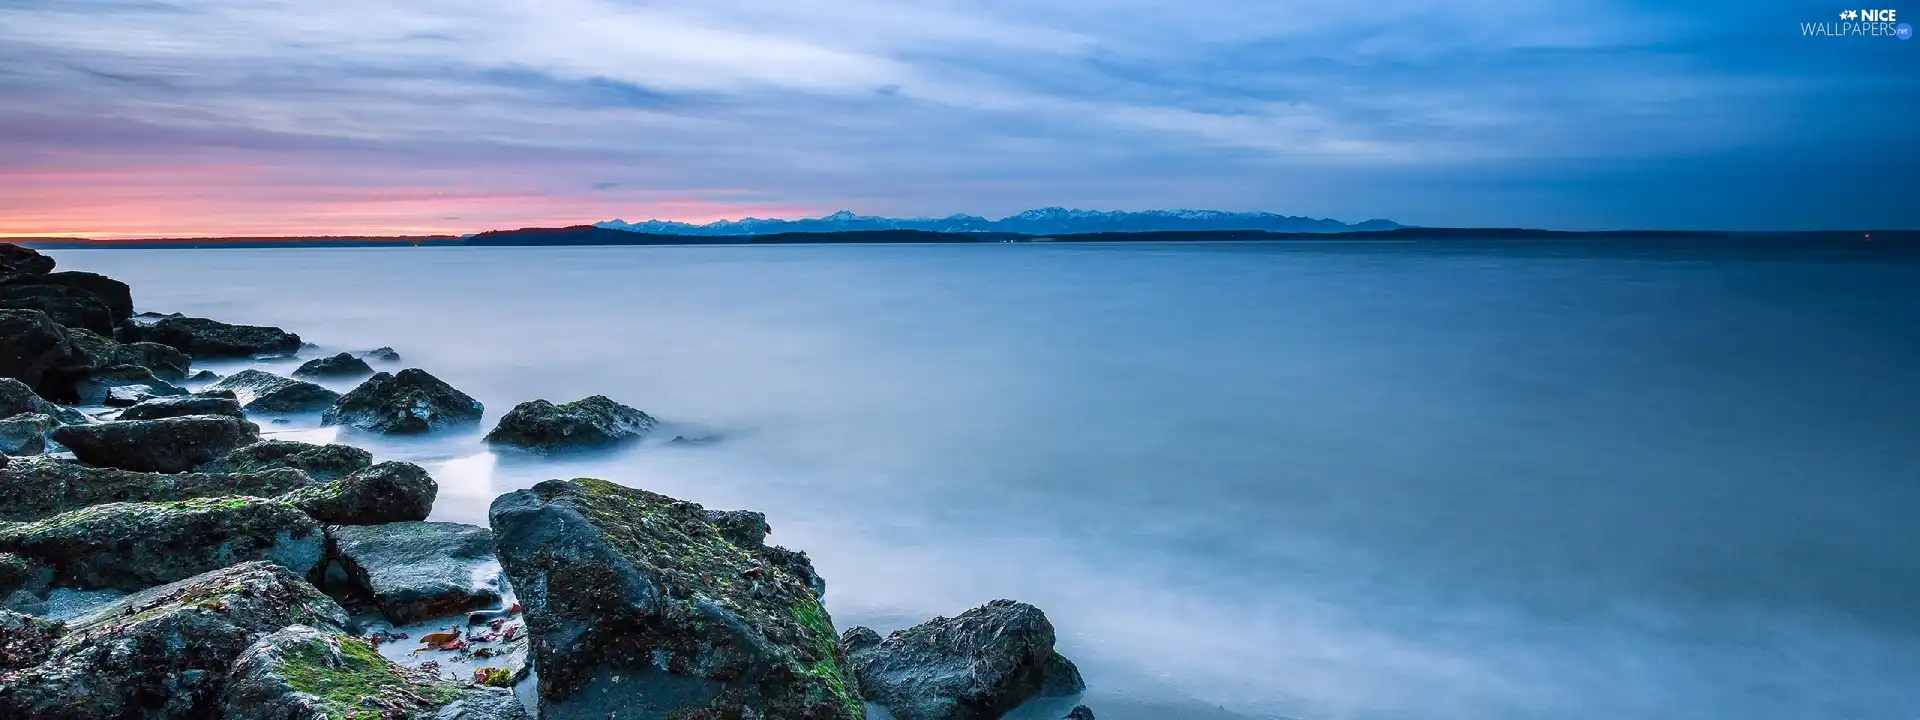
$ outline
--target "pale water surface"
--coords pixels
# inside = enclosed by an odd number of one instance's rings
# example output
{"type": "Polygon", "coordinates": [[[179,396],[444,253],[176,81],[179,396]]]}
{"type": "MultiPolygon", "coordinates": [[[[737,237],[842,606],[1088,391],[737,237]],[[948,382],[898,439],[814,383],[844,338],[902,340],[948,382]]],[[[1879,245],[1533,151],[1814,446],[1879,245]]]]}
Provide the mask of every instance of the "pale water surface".
{"type": "Polygon", "coordinates": [[[605,394],[671,421],[720,431],[726,440],[704,448],[653,444],[589,461],[545,462],[489,455],[474,434],[410,442],[348,437],[384,458],[426,462],[443,486],[435,518],[482,523],[491,497],[551,477],[594,475],[723,508],[766,510],[777,542],[810,552],[827,582],[836,623],[890,629],[1006,596],[1044,607],[1092,686],[1085,700],[1106,720],[1274,718],[1739,718],[1913,720],[1920,709],[1920,263],[1890,253],[1571,245],[1300,244],[1262,245],[53,251],[63,268],[99,271],[132,282],[140,308],[287,327],[333,352],[387,345],[487,404],[487,426],[518,401],[605,394]]]}

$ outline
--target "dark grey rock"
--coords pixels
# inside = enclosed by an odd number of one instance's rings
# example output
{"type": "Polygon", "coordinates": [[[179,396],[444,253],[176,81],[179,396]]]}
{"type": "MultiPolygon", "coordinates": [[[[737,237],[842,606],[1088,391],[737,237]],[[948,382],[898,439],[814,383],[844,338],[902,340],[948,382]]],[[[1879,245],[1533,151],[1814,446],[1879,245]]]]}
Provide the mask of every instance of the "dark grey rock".
{"type": "Polygon", "coordinates": [[[325,720],[387,717],[444,720],[523,720],[525,709],[509,690],[468,685],[399,665],[384,658],[375,647],[362,640],[335,632],[296,624],[260,638],[234,661],[219,702],[221,719],[230,720],[325,720]]]}
{"type": "Polygon", "coordinates": [[[70,364],[74,359],[74,349],[67,331],[45,313],[35,310],[0,309],[0,348],[5,348],[5,352],[0,352],[0,378],[11,378],[19,381],[38,392],[47,374],[70,364]]]}
{"type": "Polygon", "coordinates": [[[165,317],[144,330],[138,339],[172,346],[195,358],[247,358],[263,354],[290,353],[299,349],[301,341],[298,335],[273,327],[233,325],[203,318],[165,317]]]}
{"type": "Polygon", "coordinates": [[[0,418],[12,417],[25,414],[41,414],[51,416],[62,424],[84,424],[88,422],[86,416],[75,409],[48,402],[23,383],[13,378],[0,378],[0,418]]]}
{"type": "Polygon", "coordinates": [[[500,566],[494,556],[491,533],[485,528],[456,523],[432,522],[402,522],[368,526],[340,526],[329,529],[336,560],[340,562],[355,590],[371,600],[385,618],[398,626],[432,618],[456,615],[498,604],[501,600],[500,566]]]}
{"type": "Polygon", "coordinates": [[[412,434],[471,426],[478,423],[484,411],[481,403],[422,370],[406,369],[396,374],[378,373],[344,395],[321,415],[323,425],[343,425],[364,431],[388,434],[412,434]]]}
{"type": "Polygon", "coordinates": [[[218,380],[223,376],[210,370],[203,369],[195,372],[186,379],[200,382],[218,380]]]}
{"type": "Polygon", "coordinates": [[[595,479],[552,480],[496,499],[489,510],[499,558],[523,605],[538,674],[539,715],[543,720],[602,719],[610,712],[625,714],[643,706],[647,717],[740,717],[842,719],[865,717],[851,673],[834,639],[831,619],[805,584],[769,565],[758,552],[728,540],[700,506],[595,479]]]}
{"type": "Polygon", "coordinates": [[[0,276],[14,276],[45,275],[53,271],[56,264],[55,260],[32,249],[9,243],[0,243],[0,276]]]}
{"type": "Polygon", "coordinates": [[[368,376],[375,371],[366,362],[347,353],[340,353],[333,356],[312,360],[303,364],[291,374],[295,377],[336,378],[368,376]]]}
{"type": "Polygon", "coordinates": [[[56,322],[69,328],[82,328],[108,335],[113,333],[115,325],[111,310],[101,299],[86,291],[55,285],[0,285],[0,308],[22,310],[38,310],[45,313],[56,322]]]}
{"type": "Polygon", "coordinates": [[[12,605],[12,599],[23,593],[36,602],[45,595],[53,580],[53,570],[39,561],[9,553],[0,553],[0,606],[18,612],[28,612],[12,605]]]}
{"type": "Polygon", "coordinates": [[[250,422],[230,417],[209,415],[111,422],[81,426],[67,426],[53,430],[53,439],[71,450],[80,461],[91,465],[149,472],[185,472],[226,454],[235,448],[258,440],[258,427],[250,422]]]}
{"type": "Polygon", "coordinates": [[[0,677],[0,717],[36,720],[59,718],[137,718],[159,720],[185,720],[218,717],[218,701],[234,661],[260,637],[295,624],[341,633],[348,620],[341,607],[293,574],[276,564],[252,561],[135,594],[69,623],[42,663],[0,677]]]}
{"type": "Polygon", "coordinates": [[[214,397],[228,399],[237,401],[239,397],[237,393],[230,389],[220,388],[206,388],[191,394],[198,397],[214,397]]]}
{"type": "Polygon", "coordinates": [[[204,472],[250,472],[276,468],[289,468],[301,470],[317,481],[332,481],[369,468],[373,465],[371,453],[355,447],[335,444],[322,445],[280,440],[263,440],[234,450],[224,457],[200,468],[204,472]]]}
{"type": "Polygon", "coordinates": [[[817,597],[824,597],[825,581],[817,573],[805,553],[765,544],[765,538],[772,532],[764,514],[756,511],[720,511],[708,510],[707,518],[724,537],[738,546],[756,551],[771,565],[786,572],[807,584],[817,597]]]}
{"type": "Polygon", "coordinates": [[[269,559],[304,576],[324,560],[324,537],[318,523],[291,505],[263,498],[228,496],[169,502],[99,504],[37,521],[0,527],[0,550],[35,559],[53,568],[55,586],[98,589],[140,590],[246,561],[269,559]]]}
{"type": "Polygon", "coordinates": [[[137,365],[149,368],[156,376],[166,380],[174,381],[186,379],[191,362],[190,357],[173,347],[157,343],[147,342],[135,342],[119,345],[112,359],[115,364],[137,365]]]}
{"type": "Polygon", "coordinates": [[[222,473],[152,473],[93,467],[53,458],[20,458],[0,470],[0,486],[9,490],[0,494],[0,521],[31,521],[96,505],[120,502],[170,502],[197,498],[239,495],[272,498],[317,483],[300,470],[281,468],[222,473]]]}
{"type": "MultiPolygon", "coordinates": [[[[39,455],[47,451],[47,436],[53,428],[61,426],[59,422],[49,415],[37,414],[18,415],[0,420],[0,454],[14,456],[39,455]]],[[[14,492],[15,488],[6,488],[4,492],[14,492]]]]}
{"type": "Polygon", "coordinates": [[[338,393],[311,382],[288,378],[257,370],[247,369],[228,376],[213,384],[209,389],[221,389],[232,390],[245,409],[250,412],[277,413],[294,413],[316,411],[327,408],[341,397],[338,393]]]}
{"type": "MultiPolygon", "coordinates": [[[[126,283],[94,273],[77,271],[58,271],[16,282],[65,287],[84,292],[100,301],[110,312],[113,323],[130,318],[134,312],[130,288],[126,283]]],[[[112,334],[111,326],[101,334],[112,334]]]]}
{"type": "Polygon", "coordinates": [[[377,464],[337,480],[301,489],[285,495],[281,499],[298,507],[323,523],[330,525],[376,525],[385,523],[423,520],[430,514],[437,491],[437,484],[423,468],[407,462],[390,461],[377,464]]]}
{"type": "Polygon", "coordinates": [[[1084,705],[1077,705],[1065,716],[1064,720],[1096,720],[1095,716],[1092,710],[1084,705]]]}
{"type": "Polygon", "coordinates": [[[1037,607],[1008,600],[997,600],[952,619],[938,618],[882,639],[868,628],[853,628],[840,641],[858,676],[860,689],[867,700],[884,707],[898,720],[993,720],[1034,697],[1074,695],[1084,690],[1084,683],[1073,664],[1054,650],[1055,634],[1052,625],[1037,607]]]}
{"type": "Polygon", "coordinates": [[[378,348],[361,353],[362,357],[376,361],[383,362],[400,362],[402,359],[399,353],[392,348],[383,346],[378,348]]]}
{"type": "Polygon", "coordinates": [[[543,400],[521,403],[508,412],[485,438],[490,444],[511,446],[542,453],[574,449],[600,448],[642,438],[657,426],[657,421],[640,410],[617,403],[604,396],[598,395],[559,405],[543,400]]]}
{"type": "Polygon", "coordinates": [[[128,407],[153,398],[187,395],[188,391],[157,377],[147,368],[134,365],[116,365],[92,372],[72,383],[68,398],[81,405],[107,405],[117,407],[128,407]]]}
{"type": "Polygon", "coordinates": [[[51,651],[56,640],[64,629],[62,624],[0,608],[0,672],[30,667],[43,661],[51,651]]]}
{"type": "Polygon", "coordinates": [[[118,420],[146,420],[197,415],[219,415],[244,419],[244,413],[239,403],[234,399],[193,395],[149,399],[124,410],[118,420]]]}

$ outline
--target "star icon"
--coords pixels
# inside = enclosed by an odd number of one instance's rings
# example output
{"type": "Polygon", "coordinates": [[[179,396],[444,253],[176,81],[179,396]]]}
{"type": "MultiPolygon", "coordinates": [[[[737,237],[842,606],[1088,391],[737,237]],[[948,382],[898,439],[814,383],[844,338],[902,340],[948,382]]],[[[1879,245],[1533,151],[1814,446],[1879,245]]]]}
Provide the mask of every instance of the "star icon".
{"type": "Polygon", "coordinates": [[[1846,20],[1851,20],[1856,18],[1857,14],[1855,10],[1848,10],[1841,13],[1840,14],[1841,19],[1846,20]]]}

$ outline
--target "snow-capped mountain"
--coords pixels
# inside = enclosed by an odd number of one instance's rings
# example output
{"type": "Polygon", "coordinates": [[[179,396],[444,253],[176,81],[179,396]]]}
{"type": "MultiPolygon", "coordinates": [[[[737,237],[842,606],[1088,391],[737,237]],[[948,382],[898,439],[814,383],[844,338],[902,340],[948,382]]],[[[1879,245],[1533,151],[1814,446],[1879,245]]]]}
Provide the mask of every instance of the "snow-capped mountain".
{"type": "Polygon", "coordinates": [[[1353,225],[1330,219],[1318,219],[1259,212],[1230,212],[1206,210],[1161,210],[1140,212],[1094,211],[1050,207],[1025,211],[996,221],[961,213],[942,218],[893,218],[859,215],[845,210],[819,218],[793,220],[750,218],[719,221],[703,225],[657,220],[632,223],[617,219],[595,224],[601,228],[644,233],[690,235],[753,235],[792,232],[832,232],[899,229],[945,232],[1001,232],[1040,235],[1103,232],[1134,232],[1200,230],[1261,230],[1279,232],[1340,232],[1360,230],[1385,230],[1401,227],[1391,221],[1375,219],[1353,225]]]}

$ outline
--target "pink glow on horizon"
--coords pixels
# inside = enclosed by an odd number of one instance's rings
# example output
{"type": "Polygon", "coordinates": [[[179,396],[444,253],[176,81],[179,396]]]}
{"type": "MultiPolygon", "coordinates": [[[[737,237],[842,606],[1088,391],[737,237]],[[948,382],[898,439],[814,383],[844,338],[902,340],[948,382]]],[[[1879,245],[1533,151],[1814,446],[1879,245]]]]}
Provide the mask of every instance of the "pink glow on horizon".
{"type": "Polygon", "coordinates": [[[656,218],[698,223],[745,216],[794,217],[819,215],[818,209],[748,201],[740,191],[721,190],[666,192],[620,189],[566,193],[515,182],[532,175],[499,171],[400,171],[372,166],[319,170],[238,164],[131,164],[114,167],[59,165],[0,167],[0,237],[60,236],[97,239],[306,236],[455,235],[519,227],[580,225],[621,217],[632,220],[656,218]],[[483,187],[468,176],[488,178],[483,187]]]}

